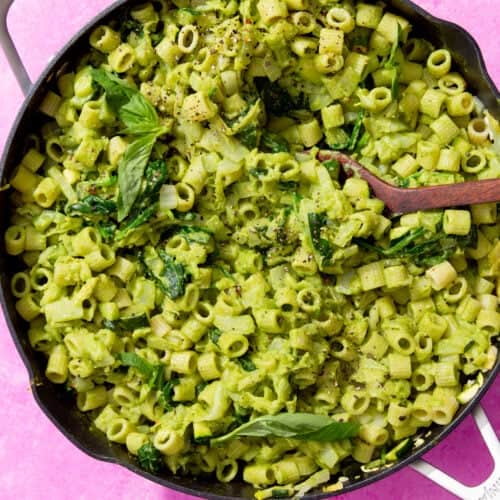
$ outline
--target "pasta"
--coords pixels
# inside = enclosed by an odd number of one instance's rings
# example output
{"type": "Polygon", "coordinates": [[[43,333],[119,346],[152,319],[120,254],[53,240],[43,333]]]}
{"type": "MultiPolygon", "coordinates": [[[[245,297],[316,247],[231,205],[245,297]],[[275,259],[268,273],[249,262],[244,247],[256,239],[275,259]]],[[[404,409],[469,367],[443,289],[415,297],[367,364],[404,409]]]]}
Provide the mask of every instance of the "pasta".
{"type": "Polygon", "coordinates": [[[130,10],[126,23],[111,21],[90,34],[90,51],[60,77],[39,108],[48,120],[30,144],[11,179],[11,223],[4,236],[6,252],[21,262],[10,280],[18,314],[26,321],[29,343],[47,356],[46,376],[53,384],[64,384],[75,393],[77,406],[109,440],[124,445],[150,473],[166,468],[176,474],[211,474],[224,483],[239,476],[256,487],[258,499],[306,492],[342,474],[345,457],[365,467],[385,465],[387,447],[395,447],[432,424],[446,425],[492,367],[497,354],[494,342],[499,332],[500,230],[497,204],[388,217],[365,181],[354,177],[340,183],[338,162],[318,159],[319,148],[347,151],[378,175],[405,188],[500,176],[499,124],[469,92],[448,51],[411,36],[411,23],[374,2],[337,2],[277,0],[231,1],[211,0],[180,8],[164,0],[144,3],[130,10]],[[273,418],[302,418],[348,427],[355,432],[342,439],[239,433],[239,429],[273,418]]]}

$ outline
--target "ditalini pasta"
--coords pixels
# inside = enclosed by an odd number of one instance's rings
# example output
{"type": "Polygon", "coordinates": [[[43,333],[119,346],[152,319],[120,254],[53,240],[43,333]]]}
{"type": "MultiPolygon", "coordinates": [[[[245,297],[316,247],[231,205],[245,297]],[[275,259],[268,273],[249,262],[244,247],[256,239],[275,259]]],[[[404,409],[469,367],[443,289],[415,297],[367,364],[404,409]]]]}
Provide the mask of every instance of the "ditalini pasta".
{"type": "Polygon", "coordinates": [[[368,184],[357,177],[341,181],[338,162],[317,160],[319,149],[344,150],[385,179],[405,187],[499,177],[498,123],[469,92],[448,51],[412,35],[411,23],[374,2],[284,0],[167,2],[162,0],[134,6],[124,18],[99,27],[91,34],[89,51],[59,79],[39,108],[48,118],[37,134],[27,138],[27,151],[12,175],[10,225],[5,234],[5,250],[20,263],[10,281],[18,313],[26,322],[30,345],[47,356],[46,378],[75,392],[76,404],[111,441],[124,445],[146,470],[158,473],[164,468],[178,474],[212,475],[224,483],[239,477],[257,487],[257,498],[302,494],[343,474],[344,459],[370,469],[396,459],[412,437],[433,424],[449,424],[460,404],[470,401],[498,356],[494,341],[500,330],[500,228],[496,204],[386,217],[383,202],[371,196],[368,184]]]}

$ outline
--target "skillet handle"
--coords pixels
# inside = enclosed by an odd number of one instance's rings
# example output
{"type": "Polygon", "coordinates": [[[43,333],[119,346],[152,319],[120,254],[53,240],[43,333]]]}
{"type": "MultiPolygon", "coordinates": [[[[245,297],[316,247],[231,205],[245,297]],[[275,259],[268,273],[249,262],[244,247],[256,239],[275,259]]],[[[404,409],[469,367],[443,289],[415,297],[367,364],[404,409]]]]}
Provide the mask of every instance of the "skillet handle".
{"type": "Polygon", "coordinates": [[[32,82],[22,61],[8,29],[7,23],[7,19],[10,8],[14,0],[0,0],[0,44],[6,56],[12,70],[24,94],[27,95],[32,87],[32,82]]]}
{"type": "Polygon", "coordinates": [[[459,497],[468,500],[486,500],[499,498],[500,492],[500,442],[496,434],[483,409],[478,405],[472,414],[474,418],[478,428],[494,462],[494,468],[489,477],[483,483],[473,487],[466,486],[430,464],[420,459],[409,466],[441,486],[445,489],[459,497]]]}

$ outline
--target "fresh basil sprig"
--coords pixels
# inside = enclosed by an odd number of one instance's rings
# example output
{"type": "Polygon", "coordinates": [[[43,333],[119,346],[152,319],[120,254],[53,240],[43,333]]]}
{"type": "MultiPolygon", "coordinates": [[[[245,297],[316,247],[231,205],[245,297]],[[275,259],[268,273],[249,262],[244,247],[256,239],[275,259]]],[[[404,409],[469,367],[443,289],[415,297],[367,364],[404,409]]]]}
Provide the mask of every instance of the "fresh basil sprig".
{"type": "Polygon", "coordinates": [[[138,137],[128,146],[119,163],[118,170],[118,180],[119,192],[117,206],[118,221],[123,221],[129,214],[140,192],[144,172],[158,137],[168,132],[168,127],[162,125],[154,107],[142,94],[114,75],[102,69],[93,69],[92,74],[93,79],[105,90],[107,104],[123,123],[125,127],[122,133],[138,137]]]}
{"type": "Polygon", "coordinates": [[[227,434],[211,439],[211,444],[216,445],[237,437],[243,436],[252,437],[278,437],[301,440],[305,440],[329,442],[350,438],[357,435],[359,428],[359,424],[351,422],[337,422],[326,416],[307,413],[284,413],[272,416],[262,416],[243,424],[227,434]]]}

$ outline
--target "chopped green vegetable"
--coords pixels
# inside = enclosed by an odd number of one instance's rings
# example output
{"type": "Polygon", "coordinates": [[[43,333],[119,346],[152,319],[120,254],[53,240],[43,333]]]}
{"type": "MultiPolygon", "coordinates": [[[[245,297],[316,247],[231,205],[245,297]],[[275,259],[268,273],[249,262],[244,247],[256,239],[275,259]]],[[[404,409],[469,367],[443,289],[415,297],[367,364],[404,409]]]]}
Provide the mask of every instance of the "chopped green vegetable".
{"type": "Polygon", "coordinates": [[[150,441],[139,448],[137,456],[140,466],[146,471],[154,474],[160,472],[164,465],[163,457],[160,451],[155,448],[150,441]]]}
{"type": "Polygon", "coordinates": [[[256,125],[249,125],[249,126],[240,131],[235,137],[246,147],[251,150],[257,147],[259,143],[259,136],[256,125]]]}
{"type": "Polygon", "coordinates": [[[123,238],[132,230],[137,228],[141,226],[150,220],[158,211],[158,203],[154,203],[154,204],[146,208],[142,211],[135,214],[130,218],[131,220],[121,226],[116,236],[116,239],[119,240],[123,238]]]}
{"type": "Polygon", "coordinates": [[[278,183],[278,188],[283,191],[292,191],[298,189],[299,185],[299,183],[294,181],[281,181],[279,182],[278,183]]]}
{"type": "Polygon", "coordinates": [[[225,435],[212,439],[210,444],[214,445],[222,443],[234,438],[242,436],[255,437],[282,437],[292,439],[330,442],[350,438],[356,436],[359,429],[359,424],[350,422],[338,422],[333,420],[328,417],[321,415],[306,413],[283,413],[272,416],[265,416],[259,417],[244,424],[225,435]]]}
{"type": "Polygon", "coordinates": [[[167,411],[171,411],[176,403],[172,400],[174,393],[174,387],[180,383],[180,379],[174,378],[166,382],[161,389],[160,394],[159,402],[162,407],[167,411]]]}
{"type": "Polygon", "coordinates": [[[340,171],[340,164],[338,160],[332,159],[330,160],[324,161],[322,164],[328,171],[331,177],[335,179],[338,179],[340,171]]]}
{"type": "Polygon", "coordinates": [[[106,200],[94,195],[89,195],[78,202],[73,204],[68,207],[68,213],[71,215],[77,214],[94,215],[109,215],[115,213],[117,209],[117,206],[115,202],[111,200],[106,200]]]}
{"type": "Polygon", "coordinates": [[[251,169],[249,172],[251,176],[258,178],[264,176],[268,173],[268,170],[266,168],[262,167],[258,167],[251,169]]]}
{"type": "Polygon", "coordinates": [[[268,131],[264,131],[262,135],[261,142],[261,147],[266,150],[272,153],[289,152],[290,148],[288,142],[284,138],[277,134],[268,131]]]}
{"type": "Polygon", "coordinates": [[[104,320],[102,325],[106,328],[114,331],[118,330],[127,331],[131,332],[138,328],[149,327],[149,322],[148,318],[146,314],[140,314],[140,315],[123,318],[114,321],[110,320],[104,320]]]}
{"type": "Polygon", "coordinates": [[[105,187],[103,188],[110,187],[116,185],[118,179],[116,175],[110,175],[110,176],[104,179],[99,179],[93,182],[92,185],[96,187],[105,187]]]}
{"type": "Polygon", "coordinates": [[[255,371],[257,368],[249,356],[245,356],[243,357],[237,358],[237,361],[243,369],[244,370],[248,372],[255,371]]]}
{"type": "Polygon", "coordinates": [[[396,39],[392,45],[390,54],[388,59],[384,66],[387,69],[392,70],[391,89],[392,98],[397,100],[399,93],[399,83],[400,69],[399,64],[396,59],[397,50],[402,39],[402,33],[401,27],[398,22],[397,26],[398,28],[398,33],[396,39]]]}
{"type": "Polygon", "coordinates": [[[337,143],[329,146],[334,150],[344,150],[352,152],[356,149],[361,134],[361,130],[363,126],[363,122],[365,111],[361,109],[358,114],[349,138],[345,143],[337,143]]]}
{"type": "Polygon", "coordinates": [[[115,233],[117,226],[114,222],[110,221],[101,221],[97,224],[97,228],[104,242],[109,242],[113,240],[115,235],[115,233]]]}
{"type": "Polygon", "coordinates": [[[408,438],[399,443],[392,449],[386,453],[385,458],[386,462],[393,462],[401,458],[411,450],[413,446],[412,439],[408,438]]]}
{"type": "Polygon", "coordinates": [[[356,238],[352,241],[365,249],[374,251],[385,257],[407,257],[419,266],[432,266],[444,261],[454,254],[459,249],[474,245],[477,240],[477,228],[473,226],[468,236],[456,236],[448,235],[440,230],[436,235],[429,237],[426,236],[426,230],[422,228],[413,229],[402,237],[394,241],[390,247],[384,248],[373,245],[362,239],[356,238]]]}
{"type": "Polygon", "coordinates": [[[194,16],[198,16],[201,15],[201,12],[195,9],[187,7],[183,7],[178,9],[179,12],[185,12],[194,16]]]}
{"type": "Polygon", "coordinates": [[[207,229],[196,226],[180,226],[178,233],[186,239],[190,243],[197,243],[205,245],[209,243],[213,234],[207,229]]]}
{"type": "Polygon", "coordinates": [[[176,263],[173,257],[172,257],[162,250],[159,250],[158,254],[164,263],[164,268],[162,276],[163,280],[162,282],[166,285],[166,292],[172,300],[181,297],[184,293],[186,277],[184,267],[180,264],[176,263]]]}
{"type": "Polygon", "coordinates": [[[180,264],[176,262],[174,258],[161,249],[157,251],[152,247],[147,247],[144,252],[139,255],[139,259],[143,264],[145,268],[145,273],[150,279],[154,280],[162,291],[172,299],[180,298],[184,293],[186,280],[186,273],[184,267],[180,264]]]}
{"type": "Polygon", "coordinates": [[[314,247],[323,258],[325,260],[330,259],[333,253],[333,249],[329,241],[321,236],[321,229],[326,225],[328,220],[325,214],[309,213],[308,216],[309,227],[312,243],[314,247]]]}
{"type": "Polygon", "coordinates": [[[208,337],[211,342],[216,345],[218,345],[218,342],[220,337],[222,333],[218,328],[214,327],[213,327],[209,329],[208,333],[208,337]]]}
{"type": "Polygon", "coordinates": [[[118,356],[123,365],[134,368],[146,378],[149,386],[154,389],[159,390],[163,394],[167,385],[171,384],[172,380],[165,383],[164,372],[164,366],[161,364],[154,365],[149,362],[135,353],[131,352],[121,352],[118,356]]]}
{"type": "Polygon", "coordinates": [[[276,82],[272,82],[266,78],[255,78],[255,82],[265,106],[267,112],[278,116],[282,116],[290,111],[300,109],[307,109],[307,103],[306,96],[302,94],[295,98],[290,95],[287,90],[283,88],[276,82]]]}
{"type": "Polygon", "coordinates": [[[134,368],[138,371],[144,376],[149,379],[155,375],[155,366],[150,363],[146,360],[135,353],[131,352],[123,352],[118,354],[118,356],[123,365],[134,368]]]}

